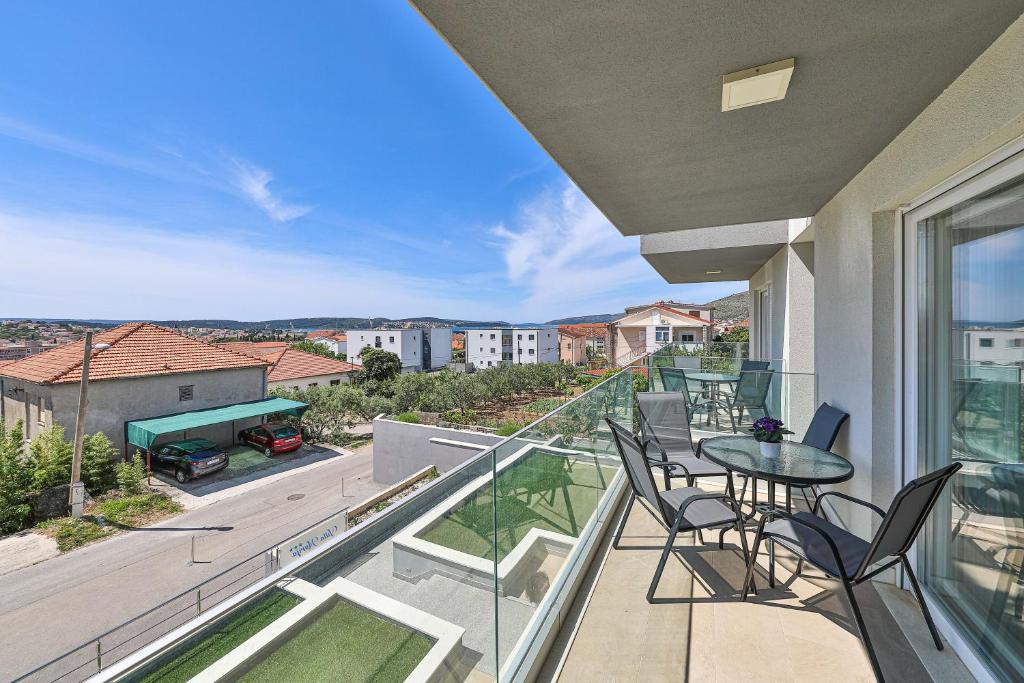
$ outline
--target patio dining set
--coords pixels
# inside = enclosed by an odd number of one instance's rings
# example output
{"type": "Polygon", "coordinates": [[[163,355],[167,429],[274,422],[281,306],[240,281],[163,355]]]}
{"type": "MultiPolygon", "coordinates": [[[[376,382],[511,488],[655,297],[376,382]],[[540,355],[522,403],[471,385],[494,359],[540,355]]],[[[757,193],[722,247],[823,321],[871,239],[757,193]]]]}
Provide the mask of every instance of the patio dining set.
{"type": "Polygon", "coordinates": [[[676,601],[656,598],[657,588],[679,532],[691,532],[703,544],[703,531],[719,530],[718,547],[723,550],[726,531],[737,530],[746,571],[740,591],[743,601],[756,592],[757,558],[763,543],[768,547],[767,584],[774,589],[776,545],[797,558],[796,577],[807,563],[841,583],[877,680],[885,680],[853,588],[898,565],[903,565],[937,649],[944,647],[929,612],[907,555],[936,501],[961,464],[956,462],[909,482],[895,496],[887,510],[839,491],[822,491],[819,487],[853,479],[854,465],[831,450],[849,415],[825,403],[819,406],[802,440],[783,441],[777,455],[762,450],[754,437],[732,434],[693,441],[690,429],[692,398],[685,391],[638,392],[636,396],[640,430],[639,437],[612,419],[607,420],[632,490],[613,540],[613,548],[629,550],[620,544],[626,522],[635,504],[645,508],[669,533],[646,596],[649,603],[676,601]],[[831,520],[824,504],[833,497],[868,509],[881,520],[872,539],[861,538],[831,520]],[[724,479],[724,491],[707,491],[697,486],[698,481],[711,478],[724,479]],[[768,497],[763,504],[757,503],[757,480],[767,481],[768,497]],[[794,510],[793,489],[802,493],[809,510],[794,510]],[[750,512],[745,512],[747,482],[751,491],[750,512]],[[735,478],[744,479],[743,491],[737,497],[735,478]],[[783,504],[779,504],[776,488],[784,487],[783,504]],[[748,546],[747,529],[754,529],[753,543],[748,546]],[[662,474],[663,487],[659,487],[654,471],[662,474]],[[686,485],[672,487],[679,479],[686,485]]]}
{"type": "Polygon", "coordinates": [[[716,431],[720,431],[723,414],[728,418],[731,431],[735,434],[746,416],[752,419],[756,412],[761,418],[770,416],[768,395],[775,372],[768,361],[746,359],[741,361],[738,371],[734,373],[732,368],[702,368],[700,357],[674,357],[674,367],[657,367],[658,373],[664,391],[682,394],[690,420],[703,418],[704,423],[709,426],[714,422],[716,431]]]}

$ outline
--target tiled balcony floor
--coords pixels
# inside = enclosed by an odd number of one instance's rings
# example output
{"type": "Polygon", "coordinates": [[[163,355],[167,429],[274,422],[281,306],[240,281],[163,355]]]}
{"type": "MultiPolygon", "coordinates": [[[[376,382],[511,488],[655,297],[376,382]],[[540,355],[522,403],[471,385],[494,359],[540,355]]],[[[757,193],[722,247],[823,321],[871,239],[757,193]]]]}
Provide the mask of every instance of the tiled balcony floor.
{"type": "MultiPolygon", "coordinates": [[[[726,550],[717,549],[717,532],[705,532],[708,545],[695,545],[691,534],[677,542],[678,558],[670,559],[655,597],[672,601],[651,606],[644,598],[667,533],[645,511],[634,505],[620,549],[613,550],[607,537],[571,615],[558,637],[539,680],[546,681],[860,681],[874,681],[866,653],[862,647],[844,597],[831,591],[842,586],[810,568],[799,578],[790,574],[796,563],[780,550],[776,589],[768,589],[766,572],[759,575],[760,595],[741,603],[738,591],[745,571],[735,531],[726,535],[726,550]]],[[[973,681],[952,650],[936,651],[911,594],[891,586],[871,584],[855,588],[885,672],[889,681],[973,681]],[[907,632],[895,621],[890,609],[901,615],[907,632]]],[[[766,556],[761,556],[762,569],[767,567],[766,556]]]]}

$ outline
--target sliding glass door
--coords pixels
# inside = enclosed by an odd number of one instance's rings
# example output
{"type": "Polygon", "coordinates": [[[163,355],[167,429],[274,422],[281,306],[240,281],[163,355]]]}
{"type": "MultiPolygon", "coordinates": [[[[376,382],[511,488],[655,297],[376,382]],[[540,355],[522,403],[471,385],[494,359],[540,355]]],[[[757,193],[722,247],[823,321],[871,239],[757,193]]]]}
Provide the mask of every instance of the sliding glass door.
{"type": "Polygon", "coordinates": [[[1024,176],[1010,177],[1005,174],[970,182],[909,216],[916,261],[916,301],[908,304],[908,321],[916,308],[917,419],[916,460],[919,475],[957,460],[964,466],[929,519],[917,554],[924,582],[958,632],[994,672],[1011,680],[1024,680],[1024,427],[1022,371],[1024,364],[1024,176]]]}

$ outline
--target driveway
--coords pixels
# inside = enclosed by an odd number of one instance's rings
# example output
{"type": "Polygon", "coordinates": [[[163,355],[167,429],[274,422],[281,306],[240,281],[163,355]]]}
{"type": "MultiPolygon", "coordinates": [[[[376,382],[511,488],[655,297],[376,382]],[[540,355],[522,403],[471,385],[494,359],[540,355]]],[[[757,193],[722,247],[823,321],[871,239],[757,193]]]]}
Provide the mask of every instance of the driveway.
{"type": "Polygon", "coordinates": [[[134,531],[4,575],[0,585],[0,633],[18,636],[0,639],[0,680],[10,680],[106,631],[275,544],[280,543],[332,513],[362,501],[385,488],[372,480],[372,446],[367,446],[349,455],[315,453],[271,466],[283,468],[268,474],[268,468],[220,482],[197,480],[201,487],[179,495],[205,500],[198,508],[151,527],[134,531]],[[195,536],[195,562],[190,561],[195,536]]]}

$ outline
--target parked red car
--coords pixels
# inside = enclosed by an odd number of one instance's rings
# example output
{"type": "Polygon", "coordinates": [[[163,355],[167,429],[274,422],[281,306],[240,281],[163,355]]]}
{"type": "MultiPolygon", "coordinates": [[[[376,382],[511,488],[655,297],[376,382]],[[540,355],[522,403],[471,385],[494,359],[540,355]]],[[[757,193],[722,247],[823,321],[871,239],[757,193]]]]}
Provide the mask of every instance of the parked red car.
{"type": "Polygon", "coordinates": [[[259,425],[241,431],[238,435],[240,441],[263,451],[267,457],[293,451],[302,446],[301,434],[296,428],[286,424],[267,423],[269,424],[259,425]]]}

